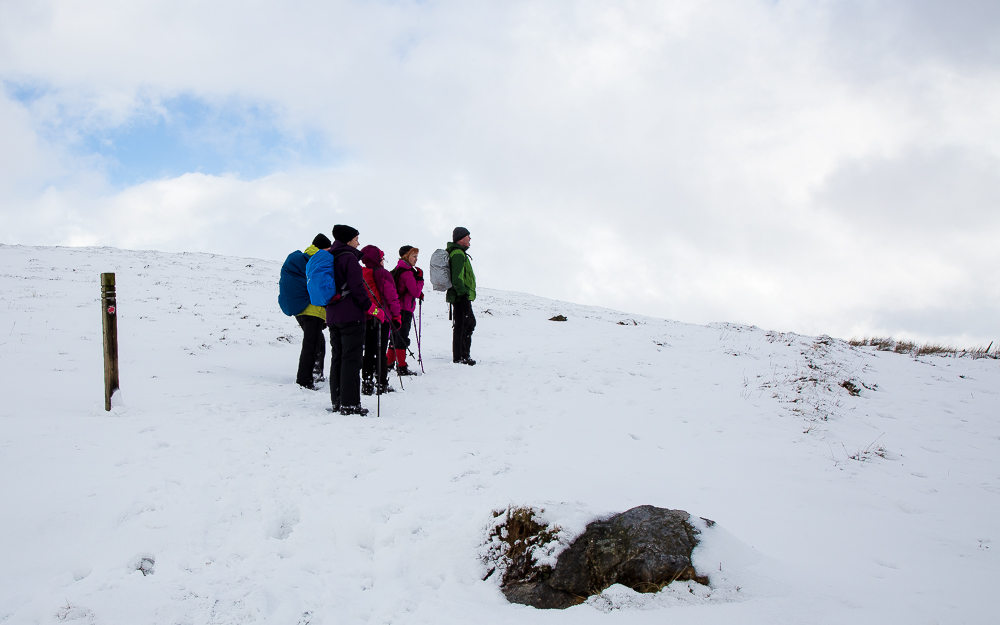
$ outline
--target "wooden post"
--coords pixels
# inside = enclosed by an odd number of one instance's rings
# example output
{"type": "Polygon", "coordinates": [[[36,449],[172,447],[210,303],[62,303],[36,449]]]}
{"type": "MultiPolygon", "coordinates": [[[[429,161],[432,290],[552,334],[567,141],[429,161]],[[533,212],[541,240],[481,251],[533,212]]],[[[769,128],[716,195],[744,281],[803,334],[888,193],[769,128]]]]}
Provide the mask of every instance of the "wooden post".
{"type": "Polygon", "coordinates": [[[119,387],[118,347],[117,332],[117,314],[115,280],[115,273],[101,273],[101,282],[103,318],[105,401],[105,410],[110,412],[112,395],[119,387]]]}

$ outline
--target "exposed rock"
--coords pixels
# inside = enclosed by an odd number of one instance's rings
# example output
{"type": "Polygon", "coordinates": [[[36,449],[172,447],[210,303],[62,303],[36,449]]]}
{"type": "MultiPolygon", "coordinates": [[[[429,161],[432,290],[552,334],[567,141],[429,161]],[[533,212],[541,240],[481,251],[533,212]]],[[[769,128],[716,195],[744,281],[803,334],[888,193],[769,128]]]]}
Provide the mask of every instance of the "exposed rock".
{"type": "Polygon", "coordinates": [[[586,596],[579,596],[563,591],[555,589],[541,581],[515,584],[503,587],[502,591],[509,602],[527,605],[542,609],[564,609],[581,603],[586,600],[586,596]]]}
{"type": "Polygon", "coordinates": [[[141,554],[136,557],[133,563],[134,569],[142,572],[143,576],[151,575],[154,573],[155,557],[151,554],[145,553],[147,554],[141,554]]]}
{"type": "Polygon", "coordinates": [[[587,596],[598,593],[613,584],[619,583],[640,592],[657,592],[672,581],[698,579],[691,562],[691,554],[698,541],[698,532],[689,522],[689,514],[681,510],[670,510],[649,506],[640,506],[605,520],[589,524],[584,534],[559,556],[558,563],[547,582],[551,587],[574,594],[587,596]]]}
{"type": "Polygon", "coordinates": [[[691,554],[698,541],[699,531],[691,522],[690,515],[686,511],[665,509],[647,505],[637,507],[607,519],[588,524],[585,532],[560,554],[555,566],[534,566],[530,558],[531,551],[524,545],[539,544],[539,540],[532,541],[529,534],[537,536],[542,533],[550,540],[557,531],[532,521],[529,511],[527,518],[531,524],[524,524],[524,509],[519,509],[521,536],[510,544],[519,546],[517,565],[506,567],[501,586],[504,594],[510,602],[529,605],[539,608],[564,608],[581,603],[590,595],[597,594],[613,584],[621,584],[640,592],[657,592],[673,581],[693,580],[708,585],[708,577],[697,573],[691,563],[691,554]]]}

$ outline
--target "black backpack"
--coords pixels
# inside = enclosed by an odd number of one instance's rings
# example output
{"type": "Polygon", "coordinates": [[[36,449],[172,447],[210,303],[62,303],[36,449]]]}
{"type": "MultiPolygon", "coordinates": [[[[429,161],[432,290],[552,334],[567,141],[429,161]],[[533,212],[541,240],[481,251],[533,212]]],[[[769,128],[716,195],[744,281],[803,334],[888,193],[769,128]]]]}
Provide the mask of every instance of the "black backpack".
{"type": "Polygon", "coordinates": [[[397,293],[400,289],[400,279],[403,274],[408,271],[413,272],[415,279],[419,279],[419,274],[414,266],[408,267],[406,268],[398,266],[389,272],[393,278],[397,293]]]}

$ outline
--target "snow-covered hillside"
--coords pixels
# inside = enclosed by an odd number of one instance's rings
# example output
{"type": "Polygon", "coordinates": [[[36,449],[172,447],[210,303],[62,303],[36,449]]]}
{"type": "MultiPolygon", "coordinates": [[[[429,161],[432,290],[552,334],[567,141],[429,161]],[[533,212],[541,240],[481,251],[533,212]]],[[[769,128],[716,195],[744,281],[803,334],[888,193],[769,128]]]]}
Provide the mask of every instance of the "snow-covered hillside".
{"type": "Polygon", "coordinates": [[[907,356],[851,347],[838,340],[783,334],[727,324],[696,326],[485,289],[476,304],[475,368],[450,364],[450,324],[440,293],[429,296],[424,308],[425,376],[405,380],[406,390],[382,397],[381,416],[360,417],[330,414],[328,393],[302,390],[293,383],[301,331],[276,306],[277,263],[246,258],[117,250],[0,246],[0,472],[0,622],[5,623],[606,623],[993,623],[1000,609],[1000,435],[1000,363],[995,360],[907,356]],[[539,506],[567,528],[641,504],[683,509],[718,522],[695,555],[714,585],[677,584],[654,596],[619,588],[563,612],[508,604],[477,558],[492,510],[512,503],[539,506]],[[122,406],[104,412],[99,272],[117,272],[122,406]]]}

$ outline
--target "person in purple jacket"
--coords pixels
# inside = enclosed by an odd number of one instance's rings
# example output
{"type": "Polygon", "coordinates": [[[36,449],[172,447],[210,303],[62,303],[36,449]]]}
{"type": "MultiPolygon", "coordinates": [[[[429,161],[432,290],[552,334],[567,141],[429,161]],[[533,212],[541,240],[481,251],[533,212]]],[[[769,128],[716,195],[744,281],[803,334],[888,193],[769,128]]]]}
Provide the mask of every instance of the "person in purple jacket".
{"type": "Polygon", "coordinates": [[[379,319],[370,314],[367,324],[362,373],[362,394],[371,395],[376,389],[374,377],[377,369],[377,381],[379,394],[394,391],[388,384],[388,369],[384,359],[390,336],[399,325],[400,319],[400,309],[393,277],[384,267],[384,253],[375,245],[368,245],[361,250],[364,267],[362,272],[369,296],[374,298],[376,306],[386,311],[387,317],[379,319]]]}
{"type": "Polygon", "coordinates": [[[390,368],[397,365],[399,376],[417,375],[408,369],[406,358],[407,349],[410,344],[409,334],[412,326],[414,312],[417,300],[423,300],[423,271],[415,265],[418,259],[419,249],[405,244],[399,250],[400,258],[396,266],[392,271],[400,303],[401,315],[401,324],[399,330],[393,334],[393,343],[387,354],[387,360],[390,368]]]}
{"type": "Polygon", "coordinates": [[[330,385],[333,410],[345,415],[353,414],[366,415],[369,411],[362,407],[360,399],[360,380],[366,321],[368,315],[385,320],[385,313],[369,299],[360,264],[361,252],[357,251],[359,231],[350,226],[339,224],[333,227],[334,242],[328,252],[334,256],[334,274],[336,278],[337,295],[326,307],[326,317],[330,332],[332,359],[330,371],[330,385]]]}

